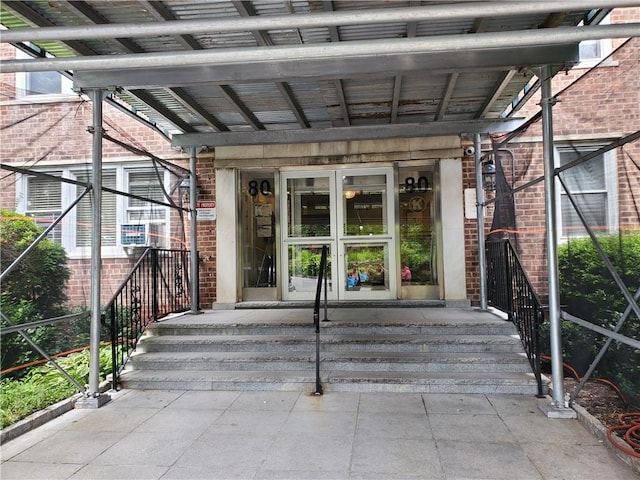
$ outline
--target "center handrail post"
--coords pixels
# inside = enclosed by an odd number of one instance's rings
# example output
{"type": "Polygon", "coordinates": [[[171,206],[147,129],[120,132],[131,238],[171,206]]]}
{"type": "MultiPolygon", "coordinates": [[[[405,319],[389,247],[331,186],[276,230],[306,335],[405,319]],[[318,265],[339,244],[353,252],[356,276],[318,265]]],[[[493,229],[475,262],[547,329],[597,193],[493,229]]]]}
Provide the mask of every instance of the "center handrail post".
{"type": "MultiPolygon", "coordinates": [[[[323,393],[320,378],[320,319],[319,321],[320,313],[320,297],[323,281],[323,274],[326,278],[327,250],[327,246],[323,244],[319,269],[316,292],[314,306],[314,313],[313,313],[316,338],[316,389],[314,393],[316,395],[322,395],[323,393]]],[[[326,316],[326,282],[325,284],[325,318],[326,316]]]]}

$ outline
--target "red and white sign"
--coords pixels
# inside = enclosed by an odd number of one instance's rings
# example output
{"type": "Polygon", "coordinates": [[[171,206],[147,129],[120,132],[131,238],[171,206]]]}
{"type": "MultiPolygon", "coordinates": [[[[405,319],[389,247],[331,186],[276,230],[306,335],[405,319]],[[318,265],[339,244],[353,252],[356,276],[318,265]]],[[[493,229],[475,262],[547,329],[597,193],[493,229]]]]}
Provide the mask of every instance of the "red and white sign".
{"type": "Polygon", "coordinates": [[[216,220],[216,201],[196,201],[197,221],[211,221],[216,220]]]}

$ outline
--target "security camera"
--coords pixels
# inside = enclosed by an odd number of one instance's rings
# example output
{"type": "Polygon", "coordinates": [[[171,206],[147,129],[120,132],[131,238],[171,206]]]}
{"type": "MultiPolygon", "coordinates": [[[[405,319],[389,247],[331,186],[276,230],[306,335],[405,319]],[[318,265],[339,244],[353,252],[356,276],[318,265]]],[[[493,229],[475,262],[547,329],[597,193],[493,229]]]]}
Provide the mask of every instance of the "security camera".
{"type": "Polygon", "coordinates": [[[473,146],[468,146],[464,148],[464,155],[466,156],[470,156],[474,155],[475,151],[475,150],[473,146]]]}

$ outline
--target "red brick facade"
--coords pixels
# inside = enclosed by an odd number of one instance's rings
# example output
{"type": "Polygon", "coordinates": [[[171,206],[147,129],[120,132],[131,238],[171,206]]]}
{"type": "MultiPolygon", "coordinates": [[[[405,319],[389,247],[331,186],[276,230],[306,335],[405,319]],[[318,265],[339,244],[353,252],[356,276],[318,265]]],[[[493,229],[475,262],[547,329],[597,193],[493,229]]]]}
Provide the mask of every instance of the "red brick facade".
{"type": "MultiPolygon", "coordinates": [[[[0,156],[2,163],[24,168],[52,168],[73,165],[86,165],[90,169],[92,154],[92,136],[87,130],[92,124],[93,107],[87,98],[71,96],[61,98],[23,97],[16,93],[16,74],[0,74],[0,91],[2,95],[0,102],[1,129],[0,134],[0,156]]],[[[124,143],[148,152],[162,159],[183,167],[188,167],[188,156],[172,148],[168,138],[105,103],[103,107],[104,129],[108,135],[124,143]]],[[[200,300],[202,306],[210,306],[215,299],[215,222],[202,223],[200,230],[200,300]]],[[[68,292],[70,306],[87,306],[90,302],[90,258],[73,257],[68,261],[72,271],[68,292]]],[[[102,266],[102,303],[108,301],[126,277],[136,260],[123,255],[116,257],[104,255],[102,266]]],[[[16,183],[19,175],[3,169],[0,178],[0,207],[15,211],[17,206],[16,183]]],[[[110,141],[102,140],[104,163],[136,159],[134,154],[110,141]]],[[[207,183],[202,200],[215,199],[215,190],[213,178],[212,159],[207,159],[200,170],[200,179],[207,183]]],[[[185,213],[185,227],[188,242],[184,243],[179,222],[171,222],[170,247],[175,248],[189,248],[189,222],[185,213]]],[[[13,48],[3,43],[0,52],[3,58],[12,58],[15,54],[13,48]]],[[[147,157],[139,157],[139,161],[151,162],[147,157]]],[[[171,219],[180,218],[174,211],[171,219]]]]}
{"type": "MultiPolygon", "coordinates": [[[[640,77],[637,72],[640,55],[640,39],[634,38],[621,45],[609,61],[594,69],[574,69],[553,79],[553,91],[559,101],[552,109],[555,141],[596,140],[607,143],[637,130],[640,123],[640,77]]],[[[90,101],[80,98],[37,103],[17,97],[15,74],[0,74],[0,114],[2,129],[0,133],[0,156],[3,162],[27,168],[73,164],[91,164],[91,136],[86,129],[92,124],[92,106],[90,101]]],[[[519,249],[529,275],[540,294],[546,296],[546,266],[544,186],[540,183],[517,194],[515,198],[519,249]]],[[[175,150],[161,134],[105,104],[104,109],[104,128],[109,135],[170,162],[188,167],[188,155],[175,150]]],[[[616,150],[618,181],[618,212],[620,229],[640,229],[638,214],[640,203],[640,141],[635,141],[616,150]]],[[[507,179],[514,178],[515,188],[543,175],[541,132],[539,121],[508,145],[515,155],[514,170],[504,164],[507,179]]],[[[200,305],[206,309],[216,301],[216,221],[203,221],[199,223],[198,240],[200,279],[200,305]]],[[[465,232],[467,297],[475,304],[479,299],[479,285],[476,220],[465,219],[465,232]]],[[[90,258],[75,258],[70,261],[73,273],[69,288],[70,304],[88,306],[90,258]]],[[[103,259],[103,301],[107,300],[125,277],[134,260],[123,257],[103,259]]],[[[201,201],[216,200],[216,186],[213,153],[199,153],[197,167],[201,201]]],[[[16,174],[3,170],[0,179],[0,207],[14,210],[16,206],[16,174]]],[[[178,213],[172,212],[172,247],[187,248],[190,243],[190,223],[185,213],[182,233],[178,213]]],[[[104,162],[133,158],[132,153],[106,140],[102,142],[104,162]]],[[[464,157],[463,162],[463,189],[475,188],[475,170],[473,157],[464,157]]],[[[637,21],[640,16],[640,8],[623,10],[623,17],[612,15],[612,22],[637,21]]],[[[533,98],[516,116],[529,117],[539,110],[539,95],[533,98]]],[[[14,57],[13,48],[3,43],[0,49],[1,58],[14,57]]],[[[488,207],[485,234],[489,231],[493,207],[488,207]]],[[[616,48],[623,42],[612,42],[612,48],[616,48]]]]}
{"type": "MultiPolygon", "coordinates": [[[[617,139],[638,131],[640,123],[640,79],[638,72],[640,53],[640,38],[634,38],[627,41],[612,41],[613,55],[596,68],[576,68],[565,74],[561,73],[552,80],[552,92],[557,101],[553,108],[554,144],[589,143],[608,144],[617,139]]],[[[545,222],[544,183],[540,183],[515,194],[518,249],[528,275],[541,296],[545,299],[548,292],[545,222]]],[[[617,179],[617,211],[620,230],[640,230],[640,141],[636,140],[615,150],[617,179]]],[[[541,122],[539,121],[505,146],[515,154],[514,172],[508,162],[504,165],[506,180],[510,183],[513,175],[515,188],[544,175],[541,122]]],[[[468,254],[467,260],[469,293],[472,301],[477,301],[478,269],[475,248],[475,222],[466,221],[468,254]]],[[[530,117],[541,109],[539,91],[516,116],[530,117]]],[[[637,21],[640,17],[640,8],[624,9],[624,16],[612,15],[611,23],[637,21]]],[[[473,162],[465,161],[465,188],[473,186],[473,162]]],[[[488,226],[492,215],[488,212],[488,226]]]]}

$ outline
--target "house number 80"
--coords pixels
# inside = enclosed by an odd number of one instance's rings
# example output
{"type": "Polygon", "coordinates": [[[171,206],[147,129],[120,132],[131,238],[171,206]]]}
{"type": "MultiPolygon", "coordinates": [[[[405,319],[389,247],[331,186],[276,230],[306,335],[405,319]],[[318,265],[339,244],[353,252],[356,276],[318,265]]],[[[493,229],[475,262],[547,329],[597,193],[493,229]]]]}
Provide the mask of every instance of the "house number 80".
{"type": "Polygon", "coordinates": [[[257,196],[259,193],[266,196],[271,194],[271,188],[269,180],[262,180],[258,185],[258,181],[254,180],[250,180],[248,184],[248,193],[253,197],[257,196]]]}
{"type": "Polygon", "coordinates": [[[418,191],[426,191],[429,187],[429,182],[427,176],[420,176],[417,181],[414,177],[406,177],[404,185],[406,193],[412,193],[417,190],[418,191]]]}

